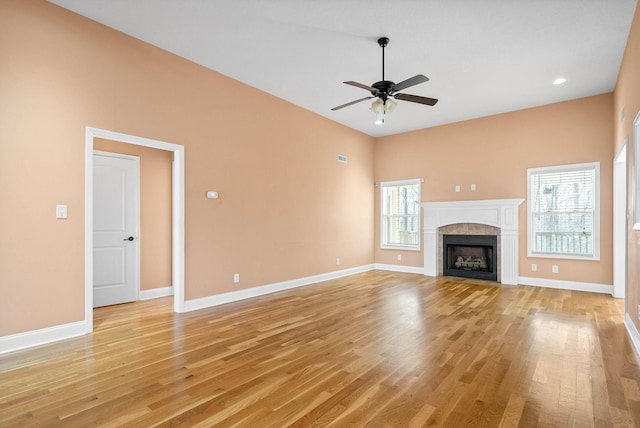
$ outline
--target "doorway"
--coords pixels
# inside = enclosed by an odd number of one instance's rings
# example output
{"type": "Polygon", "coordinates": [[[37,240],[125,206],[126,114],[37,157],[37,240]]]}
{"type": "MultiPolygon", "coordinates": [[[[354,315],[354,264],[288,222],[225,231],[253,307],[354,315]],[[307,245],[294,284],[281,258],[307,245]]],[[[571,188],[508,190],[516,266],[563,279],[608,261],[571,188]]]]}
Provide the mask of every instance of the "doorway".
{"type": "Polygon", "coordinates": [[[627,202],[627,140],[625,142],[614,160],[613,171],[613,291],[612,295],[616,298],[626,298],[626,252],[627,202]]]}
{"type": "Polygon", "coordinates": [[[93,253],[93,168],[94,140],[97,138],[169,151],[173,152],[172,183],[172,280],[174,295],[174,312],[184,312],[184,147],[180,145],[91,127],[87,127],[85,138],[85,276],[85,317],[86,333],[93,332],[93,278],[94,274],[93,253]]]}

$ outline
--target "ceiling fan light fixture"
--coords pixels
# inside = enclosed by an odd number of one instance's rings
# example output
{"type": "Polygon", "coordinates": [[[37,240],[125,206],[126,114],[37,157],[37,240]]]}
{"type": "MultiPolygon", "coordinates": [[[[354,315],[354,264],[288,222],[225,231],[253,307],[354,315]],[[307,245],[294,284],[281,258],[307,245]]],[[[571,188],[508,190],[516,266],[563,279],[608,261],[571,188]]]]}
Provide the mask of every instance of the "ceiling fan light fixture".
{"type": "Polygon", "coordinates": [[[384,103],[384,109],[385,113],[390,113],[394,111],[397,106],[397,103],[391,99],[387,99],[384,103]]]}
{"type": "Polygon", "coordinates": [[[370,110],[376,114],[384,112],[384,108],[385,109],[383,100],[379,98],[377,98],[371,105],[370,110]]]}
{"type": "Polygon", "coordinates": [[[376,119],[375,124],[380,125],[384,123],[385,115],[394,111],[397,106],[397,103],[391,99],[384,100],[378,97],[372,104],[370,108],[372,112],[376,113],[376,119]]]}

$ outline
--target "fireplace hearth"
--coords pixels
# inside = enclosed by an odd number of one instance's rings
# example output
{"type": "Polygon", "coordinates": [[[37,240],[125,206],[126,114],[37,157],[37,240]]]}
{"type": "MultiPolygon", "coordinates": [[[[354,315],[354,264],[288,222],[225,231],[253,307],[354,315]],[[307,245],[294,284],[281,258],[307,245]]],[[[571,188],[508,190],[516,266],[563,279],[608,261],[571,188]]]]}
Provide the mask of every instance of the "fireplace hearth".
{"type": "Polygon", "coordinates": [[[443,235],[443,273],[447,276],[454,276],[487,280],[497,281],[497,237],[494,235],[443,235]]]}

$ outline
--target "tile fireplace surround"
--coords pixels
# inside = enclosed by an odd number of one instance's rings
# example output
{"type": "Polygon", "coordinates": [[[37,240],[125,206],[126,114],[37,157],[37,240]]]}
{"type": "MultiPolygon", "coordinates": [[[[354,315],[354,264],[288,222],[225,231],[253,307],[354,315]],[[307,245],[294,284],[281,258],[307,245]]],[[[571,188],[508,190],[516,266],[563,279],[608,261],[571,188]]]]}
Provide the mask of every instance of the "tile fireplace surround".
{"type": "Polygon", "coordinates": [[[500,250],[500,277],[503,284],[518,285],[518,243],[519,237],[518,214],[518,207],[525,199],[513,199],[460,201],[422,203],[424,214],[423,230],[424,238],[424,274],[430,276],[438,276],[441,255],[439,250],[438,239],[438,228],[448,225],[467,223],[483,224],[499,228],[500,232],[499,242],[500,250]]]}

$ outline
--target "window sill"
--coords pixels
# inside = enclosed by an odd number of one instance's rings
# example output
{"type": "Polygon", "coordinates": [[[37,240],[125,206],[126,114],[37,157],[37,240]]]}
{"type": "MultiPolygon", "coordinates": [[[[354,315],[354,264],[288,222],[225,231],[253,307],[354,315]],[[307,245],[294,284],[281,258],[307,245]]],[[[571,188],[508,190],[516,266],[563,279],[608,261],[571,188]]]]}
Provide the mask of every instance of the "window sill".
{"type": "Polygon", "coordinates": [[[385,250],[393,250],[414,251],[421,251],[421,248],[418,246],[405,246],[395,245],[397,246],[389,245],[381,245],[380,249],[385,250]]]}
{"type": "Polygon", "coordinates": [[[599,255],[580,255],[568,254],[546,253],[537,253],[528,251],[527,256],[530,258],[535,258],[558,259],[574,260],[593,261],[599,261],[600,259],[599,255]]]}

